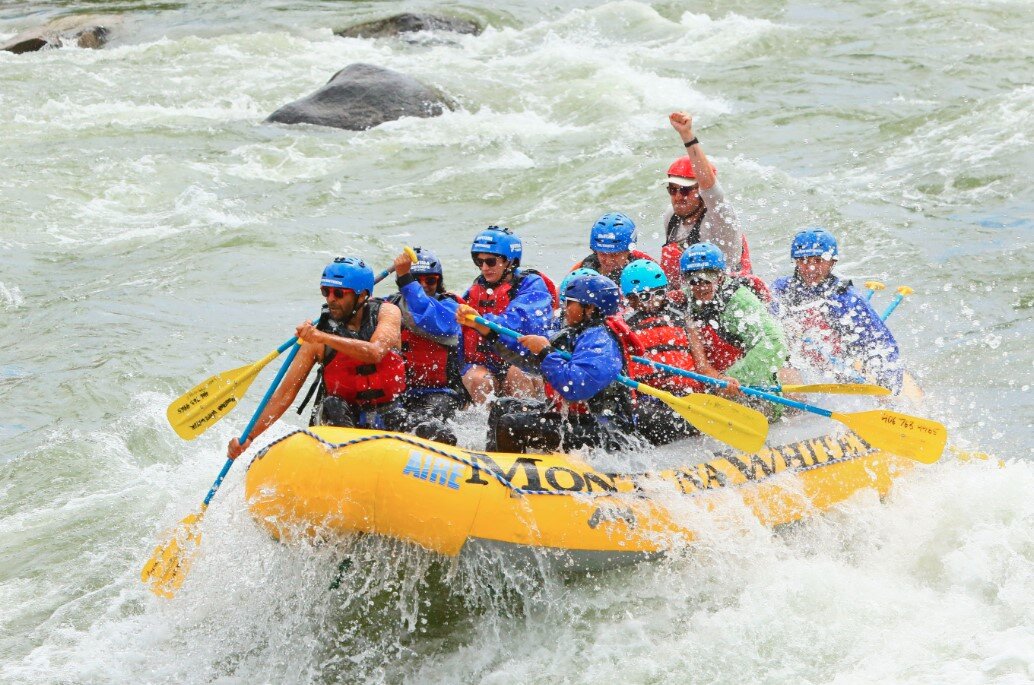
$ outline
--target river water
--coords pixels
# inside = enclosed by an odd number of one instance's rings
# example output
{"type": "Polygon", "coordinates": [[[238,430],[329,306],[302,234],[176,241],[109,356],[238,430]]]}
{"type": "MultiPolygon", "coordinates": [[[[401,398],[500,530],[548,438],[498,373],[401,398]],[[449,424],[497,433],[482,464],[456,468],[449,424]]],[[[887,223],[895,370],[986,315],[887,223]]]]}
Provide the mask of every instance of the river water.
{"type": "MultiPolygon", "coordinates": [[[[396,3],[256,2],[7,2],[0,6],[0,38],[69,11],[125,13],[109,48],[0,56],[0,681],[5,683],[516,682],[1023,683],[1034,681],[1034,471],[1031,391],[1034,75],[1034,10],[1026,0],[916,0],[912,2],[644,2],[403,5],[456,13],[489,25],[483,35],[411,42],[335,38],[332,29],[400,10],[396,3]],[[222,463],[225,441],[242,429],[271,372],[258,379],[243,409],[188,444],[164,423],[167,403],[206,376],[254,361],[292,335],[294,325],[318,311],[317,274],[334,255],[353,252],[386,267],[403,243],[434,247],[444,259],[448,283],[459,290],[475,275],[467,253],[473,232],[493,222],[513,226],[526,240],[526,263],[558,276],[586,251],[588,227],[604,211],[625,211],[643,227],[644,249],[657,253],[666,198],[659,179],[681,147],[665,116],[675,108],[688,110],[751,239],[756,270],[768,279],[789,270],[788,243],[796,228],[821,223],[840,236],[842,276],[885,281],[880,308],[900,284],[916,289],[890,320],[906,358],[929,395],[921,412],[949,425],[951,447],[989,452],[991,460],[944,459],[901,480],[885,502],[863,493],[824,517],[781,532],[696,520],[702,543],[659,563],[589,578],[522,577],[502,564],[453,568],[416,549],[364,540],[347,549],[353,564],[336,576],[342,549],[275,545],[245,512],[241,467],[232,471],[206,517],[202,554],[174,601],[156,599],[138,582],[139,567],[165,532],[198,504],[222,463]],[[262,118],[357,61],[401,70],[446,91],[460,106],[441,118],[400,120],[366,132],[263,125],[262,118]]],[[[476,415],[462,428],[465,437],[479,434],[476,415]]]]}

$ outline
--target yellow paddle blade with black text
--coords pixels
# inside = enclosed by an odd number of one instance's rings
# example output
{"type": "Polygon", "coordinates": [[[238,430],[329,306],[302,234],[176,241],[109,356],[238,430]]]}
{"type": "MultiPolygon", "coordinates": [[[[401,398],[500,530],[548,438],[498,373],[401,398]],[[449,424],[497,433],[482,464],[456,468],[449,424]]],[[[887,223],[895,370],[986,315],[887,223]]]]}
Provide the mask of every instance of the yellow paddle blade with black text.
{"type": "Polygon", "coordinates": [[[947,439],[947,428],[939,422],[887,410],[872,410],[858,413],[832,413],[831,418],[845,424],[872,446],[925,463],[933,463],[939,459],[945,447],[947,439]]]}
{"type": "Polygon", "coordinates": [[[769,427],[767,419],[761,412],[724,398],[704,393],[694,393],[680,397],[659,389],[639,383],[637,389],[664,402],[702,433],[742,451],[750,453],[756,452],[764,446],[769,427]]]}
{"type": "Polygon", "coordinates": [[[891,394],[891,390],[880,385],[857,383],[844,383],[842,384],[820,384],[798,385],[782,385],[779,390],[783,393],[809,393],[832,394],[865,395],[870,396],[886,396],[891,394]]]}
{"type": "Polygon", "coordinates": [[[177,434],[186,441],[195,439],[236,407],[240,399],[245,393],[259,373],[267,364],[278,356],[279,351],[274,351],[255,363],[213,376],[192,389],[171,403],[167,410],[168,421],[177,434]]]}
{"type": "Polygon", "coordinates": [[[174,534],[170,539],[156,547],[152,555],[144,565],[141,572],[141,580],[150,586],[151,591],[158,596],[171,599],[184,582],[194,556],[200,544],[201,538],[200,523],[204,513],[204,507],[199,512],[189,515],[180,522],[174,534]]]}

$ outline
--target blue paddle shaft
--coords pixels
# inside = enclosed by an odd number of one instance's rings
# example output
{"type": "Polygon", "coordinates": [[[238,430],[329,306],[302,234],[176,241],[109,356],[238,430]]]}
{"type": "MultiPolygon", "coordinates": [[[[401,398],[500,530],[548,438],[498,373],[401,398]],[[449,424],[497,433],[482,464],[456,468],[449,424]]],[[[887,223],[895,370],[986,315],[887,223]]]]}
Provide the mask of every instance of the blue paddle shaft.
{"type": "Polygon", "coordinates": [[[904,295],[898,293],[887,308],[881,316],[881,320],[886,321],[889,317],[894,311],[904,298],[904,295]]]}
{"type": "MultiPolygon", "coordinates": [[[[491,330],[501,335],[505,335],[516,339],[523,336],[523,334],[490,321],[480,316],[478,316],[473,319],[477,323],[486,326],[491,330]]],[[[618,375],[616,379],[619,382],[633,389],[639,388],[639,383],[623,375],[618,375]]],[[[554,350],[555,353],[566,359],[571,359],[571,354],[561,350],[554,350]]]]}
{"type": "MultiPolygon", "coordinates": [[[[282,345],[277,348],[278,353],[283,353],[289,347],[293,347],[281,366],[255,411],[251,419],[238,440],[239,443],[243,444],[254,427],[296,356],[300,346],[297,337],[293,337],[282,345]]],[[[203,506],[206,507],[214,496],[235,460],[228,458],[203,501],[203,506]]],[[[318,322],[318,318],[312,321],[314,325],[318,322]]]]}
{"type": "MultiPolygon", "coordinates": [[[[745,394],[762,398],[775,403],[799,409],[827,417],[831,416],[832,412],[823,408],[775,395],[746,386],[741,386],[740,390],[745,394]]],[[[679,375],[723,388],[729,386],[727,382],[697,373],[675,367],[638,356],[632,356],[633,360],[668,372],[675,375],[679,375]]]]}

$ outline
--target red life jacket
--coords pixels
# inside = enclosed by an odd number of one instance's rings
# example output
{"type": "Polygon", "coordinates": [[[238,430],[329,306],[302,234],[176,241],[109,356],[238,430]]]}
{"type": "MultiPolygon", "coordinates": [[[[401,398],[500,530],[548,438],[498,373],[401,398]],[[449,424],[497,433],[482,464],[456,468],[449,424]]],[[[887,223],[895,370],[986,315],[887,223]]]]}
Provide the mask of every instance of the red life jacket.
{"type": "MultiPolygon", "coordinates": [[[[510,304],[512,293],[516,293],[523,279],[530,273],[541,277],[552,297],[554,310],[559,306],[556,286],[549,278],[540,272],[532,269],[517,269],[492,288],[481,275],[476,279],[466,295],[466,303],[482,314],[502,314],[510,304]]],[[[494,351],[492,344],[473,328],[463,326],[463,351],[464,361],[468,363],[502,365],[504,360],[494,351]]]]}
{"type": "MultiPolygon", "coordinates": [[[[640,356],[675,367],[691,371],[695,369],[695,365],[686,328],[686,319],[682,313],[670,307],[657,312],[634,312],[626,319],[629,327],[633,329],[645,348],[645,352],[640,356]]],[[[645,364],[629,361],[629,375],[632,379],[681,395],[700,390],[701,386],[699,382],[685,377],[670,374],[645,364]]]]}
{"type": "MultiPolygon", "coordinates": [[[[325,394],[340,398],[346,402],[363,408],[384,404],[392,401],[406,390],[406,367],[402,356],[397,350],[389,350],[379,363],[362,362],[325,346],[322,379],[325,394]]],[[[376,328],[381,304],[380,300],[369,300],[365,306],[359,331],[350,331],[342,326],[332,333],[340,336],[369,342],[376,328]]]]}
{"type": "MultiPolygon", "coordinates": [[[[593,398],[582,402],[568,402],[546,381],[545,390],[547,402],[554,410],[577,414],[592,413],[598,415],[606,411],[610,411],[630,420],[634,410],[636,393],[620,383],[614,382],[593,398]]],[[[605,318],[604,324],[609,333],[615,338],[622,353],[622,373],[627,373],[633,355],[642,356],[646,350],[636,333],[632,331],[621,316],[615,315],[605,318]]],[[[576,335],[573,329],[567,328],[553,338],[556,348],[572,353],[576,335]]]]}
{"type": "MultiPolygon", "coordinates": [[[[414,325],[405,308],[405,300],[400,293],[392,297],[392,301],[403,310],[401,337],[402,352],[406,365],[406,384],[408,389],[451,389],[460,393],[463,387],[459,372],[459,340],[454,340],[453,344],[449,345],[422,331],[414,325]]],[[[437,299],[450,298],[457,302],[462,302],[461,298],[451,293],[436,294],[437,299]]]]}
{"type": "Polygon", "coordinates": [[[745,355],[744,344],[735,333],[724,329],[720,322],[721,316],[731,298],[741,286],[750,286],[741,278],[727,278],[718,289],[712,301],[693,312],[693,318],[700,332],[708,361],[717,371],[725,371],[745,355]]]}
{"type": "Polygon", "coordinates": [[[840,283],[826,291],[825,297],[819,293],[809,293],[799,285],[800,281],[794,279],[781,298],[780,306],[783,323],[788,333],[794,333],[792,338],[801,343],[801,352],[815,366],[821,368],[829,365],[828,356],[841,357],[846,353],[843,338],[847,331],[839,330],[831,319],[829,298],[840,296],[850,288],[851,282],[840,283]]]}
{"type": "MultiPolygon", "coordinates": [[[[673,242],[665,244],[662,248],[662,267],[669,279],[669,285],[673,301],[680,303],[685,302],[685,297],[681,290],[682,282],[680,263],[681,256],[686,248],[693,243],[678,243],[673,242]]],[[[731,277],[738,279],[755,293],[762,302],[766,303],[771,300],[771,293],[766,283],[758,276],[751,272],[749,250],[745,236],[742,238],[742,251],[741,270],[730,274],[731,277]]]]}
{"type": "Polygon", "coordinates": [[[710,324],[704,324],[699,329],[708,361],[717,371],[724,372],[743,357],[745,353],[743,349],[737,346],[724,337],[710,324]]]}

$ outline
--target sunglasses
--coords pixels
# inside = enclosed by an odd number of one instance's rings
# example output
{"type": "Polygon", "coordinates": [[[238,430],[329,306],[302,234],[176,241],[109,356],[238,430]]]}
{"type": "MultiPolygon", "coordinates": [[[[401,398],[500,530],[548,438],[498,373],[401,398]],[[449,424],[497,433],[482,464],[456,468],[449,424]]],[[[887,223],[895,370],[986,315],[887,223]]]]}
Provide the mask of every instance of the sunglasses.
{"type": "Polygon", "coordinates": [[[631,296],[636,298],[640,303],[647,303],[654,299],[663,299],[665,295],[664,290],[646,290],[632,293],[631,296]]]}
{"type": "Polygon", "coordinates": [[[677,194],[684,196],[688,196],[696,187],[696,185],[690,186],[681,186],[673,184],[669,184],[667,187],[668,193],[673,196],[677,194]]]}
{"type": "Polygon", "coordinates": [[[440,279],[439,275],[433,274],[427,274],[423,275],[416,276],[416,280],[422,284],[431,285],[437,284],[440,279]]]}
{"type": "Polygon", "coordinates": [[[346,293],[354,294],[354,291],[350,289],[336,288],[321,286],[320,289],[322,296],[326,298],[333,294],[336,299],[343,299],[346,293]]]}
{"type": "Polygon", "coordinates": [[[709,285],[713,283],[713,281],[709,279],[697,277],[688,279],[689,286],[709,285]]]}
{"type": "Polygon", "coordinates": [[[493,256],[485,258],[474,257],[473,260],[474,262],[479,268],[483,266],[487,266],[491,268],[496,266],[504,261],[502,258],[493,256]]]}

